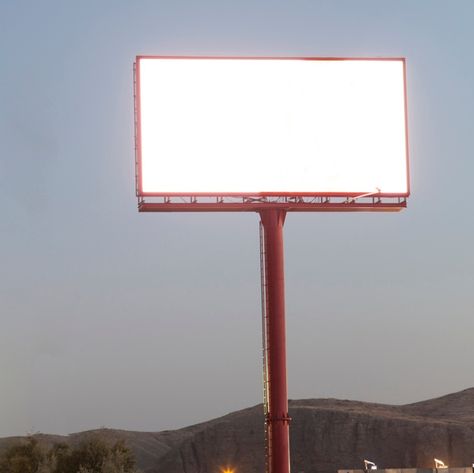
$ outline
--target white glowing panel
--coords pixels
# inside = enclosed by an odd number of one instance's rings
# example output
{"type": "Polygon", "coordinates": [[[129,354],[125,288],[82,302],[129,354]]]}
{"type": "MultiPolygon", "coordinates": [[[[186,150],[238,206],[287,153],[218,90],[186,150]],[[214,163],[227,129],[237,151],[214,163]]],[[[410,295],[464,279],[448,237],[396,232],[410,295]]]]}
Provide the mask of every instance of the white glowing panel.
{"type": "Polygon", "coordinates": [[[309,194],[355,193],[408,194],[404,61],[395,59],[365,60],[239,59],[164,58],[138,57],[137,62],[137,83],[139,171],[139,194],[309,194]]]}

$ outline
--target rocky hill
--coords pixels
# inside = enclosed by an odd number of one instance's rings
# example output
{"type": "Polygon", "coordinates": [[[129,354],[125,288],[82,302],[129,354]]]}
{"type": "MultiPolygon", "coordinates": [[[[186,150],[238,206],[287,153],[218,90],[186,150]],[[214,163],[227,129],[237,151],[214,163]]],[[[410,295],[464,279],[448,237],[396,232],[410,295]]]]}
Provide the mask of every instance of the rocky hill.
{"type": "MultiPolygon", "coordinates": [[[[296,473],[334,473],[338,468],[360,468],[365,457],[375,461],[380,468],[401,467],[432,467],[434,457],[441,458],[451,466],[468,466],[474,462],[474,387],[463,391],[427,401],[399,406],[330,399],[314,399],[290,401],[290,414],[293,419],[291,426],[291,451],[292,471],[296,473]]],[[[258,405],[214,420],[175,431],[152,432],[135,432],[105,429],[72,434],[65,437],[40,434],[37,438],[46,443],[61,441],[75,444],[91,435],[100,435],[110,440],[124,439],[135,452],[140,469],[145,473],[218,473],[222,465],[234,465],[239,473],[260,473],[264,472],[263,449],[263,425],[262,406],[258,405]]],[[[4,448],[19,438],[0,439],[0,449],[4,448]]]]}

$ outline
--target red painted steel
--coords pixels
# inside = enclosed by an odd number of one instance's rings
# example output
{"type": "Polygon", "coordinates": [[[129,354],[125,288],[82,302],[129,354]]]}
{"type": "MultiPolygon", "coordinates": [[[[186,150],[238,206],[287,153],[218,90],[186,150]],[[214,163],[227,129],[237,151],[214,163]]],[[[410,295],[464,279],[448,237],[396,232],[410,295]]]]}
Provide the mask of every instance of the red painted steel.
{"type": "Polygon", "coordinates": [[[269,434],[268,438],[270,473],[290,473],[289,437],[289,423],[286,366],[285,296],[284,291],[284,262],[283,239],[283,227],[286,214],[285,210],[267,209],[259,212],[264,229],[265,267],[266,290],[268,365],[269,410],[267,419],[269,434]]]}
{"type": "Polygon", "coordinates": [[[407,196],[411,195],[410,194],[410,175],[409,162],[410,158],[409,145],[409,141],[408,118],[408,102],[407,81],[406,60],[403,60],[404,82],[404,103],[405,125],[405,142],[406,164],[407,188],[407,196]]]}
{"type": "Polygon", "coordinates": [[[316,56],[206,56],[196,55],[192,56],[180,55],[175,56],[171,55],[137,55],[136,58],[137,63],[141,59],[190,59],[194,60],[207,59],[226,60],[230,59],[235,60],[294,60],[317,61],[381,61],[379,60],[388,61],[405,61],[405,57],[400,56],[400,57],[395,56],[389,57],[382,56],[378,57],[352,56],[354,57],[328,56],[324,56],[320,57],[316,56]]]}
{"type": "Polygon", "coordinates": [[[142,185],[142,167],[141,163],[142,149],[141,117],[141,103],[140,96],[141,98],[140,83],[140,71],[139,62],[137,61],[134,65],[134,101],[135,107],[134,111],[135,115],[135,158],[136,180],[136,193],[137,197],[143,194],[142,185]]]}
{"type": "Polygon", "coordinates": [[[141,212],[260,212],[266,209],[276,209],[289,212],[361,212],[365,211],[380,212],[397,212],[407,207],[406,201],[394,203],[361,203],[357,202],[349,203],[270,203],[229,203],[223,202],[215,203],[185,202],[181,203],[167,202],[158,203],[146,202],[139,202],[138,209],[141,212]]]}

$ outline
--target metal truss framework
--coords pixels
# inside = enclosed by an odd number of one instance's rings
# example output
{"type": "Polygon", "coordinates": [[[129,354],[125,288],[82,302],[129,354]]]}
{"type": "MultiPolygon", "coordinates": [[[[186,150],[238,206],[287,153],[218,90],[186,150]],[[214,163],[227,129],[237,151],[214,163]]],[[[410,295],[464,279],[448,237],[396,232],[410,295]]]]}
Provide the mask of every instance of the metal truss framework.
{"type": "Polygon", "coordinates": [[[253,196],[175,196],[167,195],[159,197],[138,197],[138,211],[144,212],[257,212],[267,209],[277,209],[289,212],[334,212],[381,211],[385,212],[389,211],[396,212],[406,208],[406,197],[388,197],[375,194],[362,194],[364,195],[342,196],[273,196],[269,197],[253,196]]]}

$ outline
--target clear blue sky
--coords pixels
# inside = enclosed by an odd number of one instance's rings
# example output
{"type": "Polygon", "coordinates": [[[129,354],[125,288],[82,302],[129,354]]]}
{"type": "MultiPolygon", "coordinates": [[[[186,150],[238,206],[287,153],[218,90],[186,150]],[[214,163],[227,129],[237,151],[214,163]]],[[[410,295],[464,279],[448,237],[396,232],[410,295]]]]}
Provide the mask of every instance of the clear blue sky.
{"type": "Polygon", "coordinates": [[[474,37],[472,0],[373,0],[211,1],[41,1],[3,0],[0,5],[0,436],[23,434],[31,429],[60,434],[104,426],[138,430],[160,430],[188,425],[261,402],[261,356],[258,217],[252,214],[137,214],[134,192],[134,157],[132,67],[136,54],[189,55],[403,56],[407,57],[412,193],[408,209],[400,214],[289,214],[285,228],[289,389],[290,398],[335,397],[393,403],[412,402],[473,386],[474,280],[472,181],[474,174],[474,37]]]}

